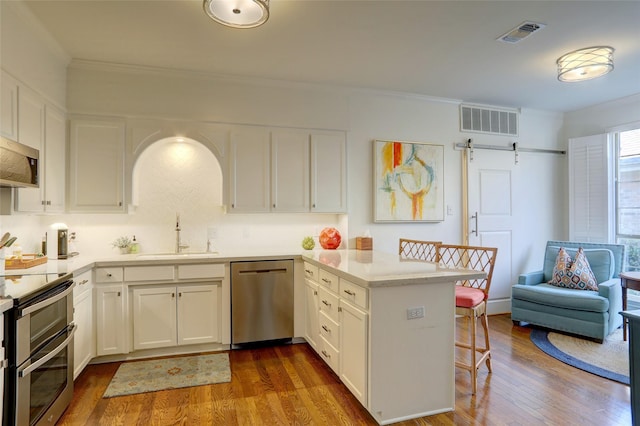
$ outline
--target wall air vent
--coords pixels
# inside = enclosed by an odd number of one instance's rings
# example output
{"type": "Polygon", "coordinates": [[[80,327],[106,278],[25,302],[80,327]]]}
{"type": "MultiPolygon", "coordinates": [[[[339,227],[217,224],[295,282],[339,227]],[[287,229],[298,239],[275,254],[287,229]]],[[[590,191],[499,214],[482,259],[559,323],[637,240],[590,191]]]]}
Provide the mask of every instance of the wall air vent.
{"type": "Polygon", "coordinates": [[[526,21],[528,22],[524,22],[515,28],[511,30],[497,39],[499,41],[514,44],[519,42],[525,38],[545,27],[547,25],[540,23],[532,22],[526,21]]]}
{"type": "Polygon", "coordinates": [[[517,110],[497,109],[466,105],[460,105],[460,117],[461,131],[480,133],[485,133],[514,136],[518,136],[519,118],[519,113],[517,110]]]}

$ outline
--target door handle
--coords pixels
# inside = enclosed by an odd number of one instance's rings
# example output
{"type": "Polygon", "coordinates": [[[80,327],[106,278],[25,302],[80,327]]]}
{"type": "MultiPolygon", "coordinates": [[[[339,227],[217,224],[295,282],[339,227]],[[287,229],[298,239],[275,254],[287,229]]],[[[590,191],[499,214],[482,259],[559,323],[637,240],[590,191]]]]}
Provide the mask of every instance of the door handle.
{"type": "Polygon", "coordinates": [[[471,234],[475,234],[476,238],[478,235],[478,212],[476,211],[474,215],[471,216],[472,219],[475,219],[475,229],[471,230],[471,234]]]}

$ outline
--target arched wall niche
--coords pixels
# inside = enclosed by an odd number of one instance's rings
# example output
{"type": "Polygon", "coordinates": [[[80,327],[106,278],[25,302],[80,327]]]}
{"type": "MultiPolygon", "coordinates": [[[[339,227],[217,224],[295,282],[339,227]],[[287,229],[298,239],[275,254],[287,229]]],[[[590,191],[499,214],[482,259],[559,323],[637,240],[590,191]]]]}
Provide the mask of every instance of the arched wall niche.
{"type": "Polygon", "coordinates": [[[208,151],[201,154],[211,163],[211,167],[220,170],[219,187],[223,188],[223,182],[226,175],[226,153],[229,130],[226,126],[203,123],[191,123],[138,119],[128,119],[127,124],[127,146],[125,160],[126,165],[125,186],[126,197],[129,201],[130,209],[135,211],[139,203],[139,187],[134,178],[139,159],[152,145],[182,138],[189,144],[198,144],[208,151]]]}

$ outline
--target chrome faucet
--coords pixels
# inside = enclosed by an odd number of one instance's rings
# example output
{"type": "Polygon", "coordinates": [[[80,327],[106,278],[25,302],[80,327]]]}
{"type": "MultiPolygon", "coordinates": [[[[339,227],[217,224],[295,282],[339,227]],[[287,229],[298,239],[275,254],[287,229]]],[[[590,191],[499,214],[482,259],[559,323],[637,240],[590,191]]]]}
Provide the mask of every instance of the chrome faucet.
{"type": "Polygon", "coordinates": [[[176,242],[175,251],[177,254],[181,253],[183,249],[189,248],[189,245],[185,245],[181,244],[181,239],[180,234],[181,230],[180,225],[180,215],[176,213],[176,229],[175,227],[176,235],[176,242]]]}

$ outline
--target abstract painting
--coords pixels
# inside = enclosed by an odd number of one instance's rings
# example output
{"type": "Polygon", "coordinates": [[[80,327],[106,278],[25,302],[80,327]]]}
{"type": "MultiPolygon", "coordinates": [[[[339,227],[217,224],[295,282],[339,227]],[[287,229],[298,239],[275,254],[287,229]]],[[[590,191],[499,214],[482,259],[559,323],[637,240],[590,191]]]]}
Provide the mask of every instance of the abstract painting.
{"type": "Polygon", "coordinates": [[[444,145],[396,141],[374,140],[375,177],[374,188],[374,222],[399,222],[444,221],[444,194],[443,190],[444,170],[444,145]]]}

